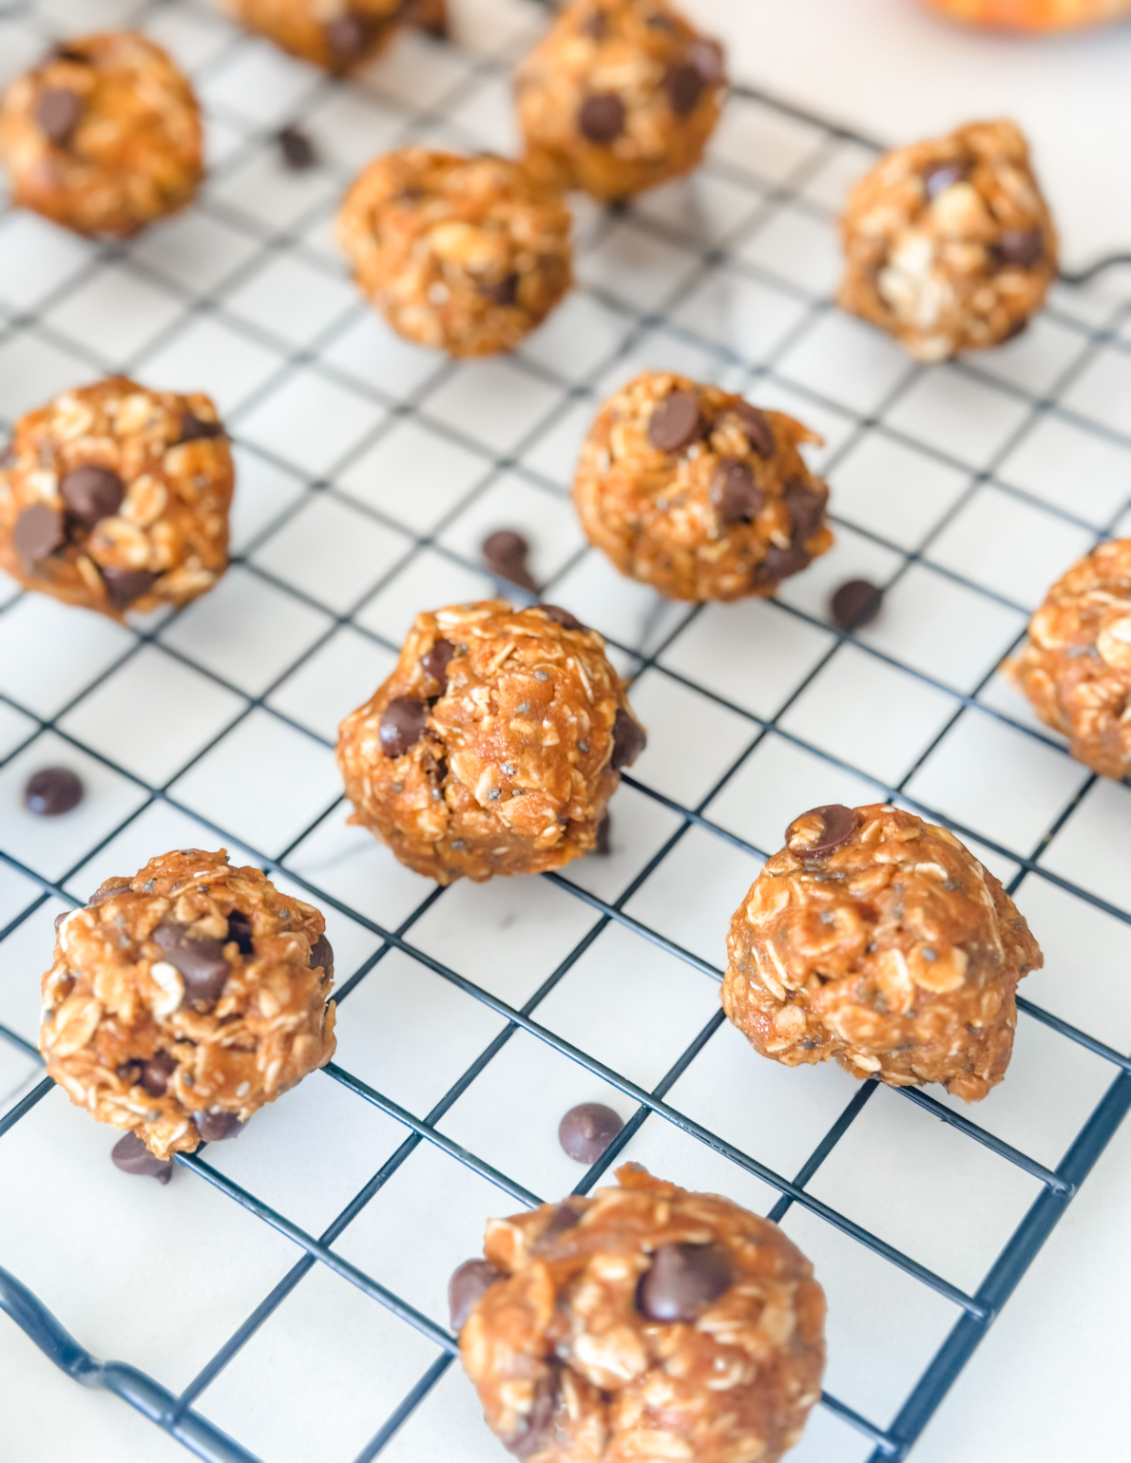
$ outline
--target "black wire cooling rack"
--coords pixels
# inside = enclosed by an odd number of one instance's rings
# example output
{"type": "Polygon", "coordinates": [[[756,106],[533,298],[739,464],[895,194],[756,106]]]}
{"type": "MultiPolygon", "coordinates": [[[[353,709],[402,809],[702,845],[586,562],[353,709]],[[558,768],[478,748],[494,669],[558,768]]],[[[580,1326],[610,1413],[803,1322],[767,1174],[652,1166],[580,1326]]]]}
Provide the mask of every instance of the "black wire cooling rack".
{"type": "MultiPolygon", "coordinates": [[[[1060,837],[1116,791],[1081,772],[1034,838],[924,795],[921,775],[962,722],[996,729],[1067,775],[1064,749],[1013,705],[991,695],[995,661],[1016,641],[1028,609],[983,567],[959,568],[936,548],[989,491],[1063,538],[1062,568],[1084,546],[1117,530],[1131,491],[1131,418],[1082,412],[1076,384],[1131,369],[1127,305],[1065,285],[1057,292],[1035,352],[943,368],[948,382],[990,394],[1010,423],[972,462],[962,442],[939,442],[946,424],[918,429],[900,406],[932,388],[932,373],[903,363],[868,404],[847,402],[792,362],[805,339],[834,321],[818,238],[832,239],[832,188],[877,145],[755,91],[739,93],[717,149],[697,180],[621,213],[583,212],[579,230],[581,295],[609,331],[605,349],[588,337],[584,370],[532,349],[515,356],[507,370],[537,385],[539,406],[520,438],[503,447],[444,406],[447,392],[481,368],[413,358],[409,390],[371,380],[335,348],[368,318],[351,295],[297,341],[286,320],[240,311],[240,289],[283,258],[341,289],[341,271],[322,241],[366,115],[389,142],[419,136],[497,147],[509,67],[533,36],[538,14],[500,0],[485,15],[476,51],[413,39],[356,83],[314,78],[195,4],[140,0],[112,11],[170,44],[190,68],[215,124],[212,184],[194,214],[239,242],[238,257],[204,286],[163,265],[160,246],[82,247],[60,262],[56,245],[2,280],[18,215],[0,214],[0,412],[9,422],[38,396],[116,368],[147,378],[169,346],[202,322],[217,323],[270,362],[224,411],[245,462],[260,461],[297,485],[239,544],[241,573],[320,616],[318,631],[256,688],[193,641],[191,613],[133,627],[121,645],[50,712],[0,674],[0,705],[17,723],[0,763],[13,809],[22,769],[42,737],[106,770],[134,793],[129,810],[53,866],[5,832],[0,865],[28,885],[22,905],[0,930],[0,952],[52,899],[79,903],[86,866],[148,810],[161,803],[197,821],[203,840],[240,849],[370,935],[377,948],[340,982],[340,1030],[351,1021],[351,996],[393,952],[402,952],[502,1020],[498,1033],[422,1117],[335,1062],[310,1082],[334,1082],[399,1125],[404,1138],[326,1228],[312,1234],[220,1170],[205,1149],[179,1159],[178,1184],[205,1182],[293,1244],[297,1259],[186,1386],[174,1391],[139,1366],[97,1361],[16,1275],[0,1269],[0,1304],[52,1361],[84,1386],[110,1390],[209,1463],[256,1463],[256,1454],[209,1419],[209,1389],[315,1267],[326,1267],[429,1341],[436,1354],[354,1458],[373,1460],[409,1423],[453,1362],[457,1342],[444,1326],[341,1254],[336,1242],[421,1145],[430,1145],[497,1189],[496,1214],[559,1195],[538,1195],[443,1131],[440,1124],[519,1032],[618,1092],[632,1112],[621,1134],[574,1190],[587,1193],[650,1124],[668,1124],[776,1192],[770,1218],[802,1210],[955,1308],[944,1340],[892,1416],[882,1424],[829,1392],[821,1404],[843,1426],[821,1458],[903,1459],[1084,1181],[1131,1105],[1131,1060],[1097,1034],[1022,996],[1025,1016],[1107,1067],[1102,1094],[1052,1167],[925,1091],[894,1094],[1035,1182],[1034,1196],[975,1288],[965,1288],[816,1195],[813,1182],[878,1091],[845,1078],[838,1114],[795,1172],[779,1172],[668,1100],[724,1024],[717,1011],[652,1086],[636,1082],[537,1019],[540,1006],[615,927],[716,982],[723,970],[628,907],[692,832],[757,860],[768,853],[725,808],[725,797],[772,742],[945,824],[1008,867],[1011,890],[1042,879],[1088,910],[1131,924],[1118,896],[1071,860],[1060,837]],[[601,897],[566,872],[543,878],[591,911],[592,924],[522,1005],[510,1004],[413,939],[415,926],[451,891],[432,889],[394,926],[371,917],[297,856],[307,838],[344,814],[339,799],[270,847],[219,817],[182,780],[250,726],[282,726],[314,751],[333,744],[274,694],[311,665],[344,628],[389,653],[398,635],[370,613],[425,554],[465,582],[478,569],[468,536],[452,532],[507,479],[559,513],[567,486],[537,450],[591,408],[617,373],[680,361],[693,351],[708,373],[833,428],[825,462],[841,542],[884,555],[889,606],[917,573],[1006,619],[1010,629],[978,674],[963,680],[871,638],[832,631],[819,606],[793,593],[757,610],[764,633],[813,632],[820,646],[767,715],[689,665],[678,644],[711,610],[644,610],[636,632],[607,635],[632,678],[657,677],[746,731],[697,800],[674,796],[643,767],[624,784],[671,816],[670,830],[642,851],[616,897],[601,897]],[[238,712],[158,779],[75,731],[75,712],[94,694],[114,698],[115,678],[141,653],[155,650],[239,699],[238,712]],[[849,651],[950,703],[896,777],[886,780],[790,717],[833,662],[849,651]],[[343,474],[383,435],[409,422],[483,459],[475,481],[422,532],[387,504],[366,504],[342,487],[343,474]],[[401,549],[346,607],[257,556],[319,499],[396,533],[401,549]],[[913,541],[891,539],[837,500],[837,468],[876,435],[963,479],[960,490],[913,541]],[[255,414],[303,370],[375,413],[323,470],[263,441],[255,414]],[[1124,488],[1101,508],[1086,510],[1009,471],[1017,448],[1050,419],[1110,454],[1127,453],[1124,488]],[[160,300],[148,340],[118,346],[112,322],[99,333],[73,303],[111,269],[160,300]],[[786,312],[776,340],[754,353],[729,321],[687,308],[718,280],[751,285],[786,312]],[[293,121],[308,126],[323,155],[318,176],[334,185],[307,197],[276,160],[274,130],[293,121]]],[[[0,3],[0,49],[15,70],[50,38],[45,6],[0,3]]],[[[605,630],[581,570],[593,557],[578,542],[542,588],[605,630]]],[[[0,1136],[31,1120],[54,1084],[31,1078],[9,1095],[0,1136]]],[[[38,1061],[34,1030],[6,1016],[0,1036],[26,1065],[38,1061]]],[[[4,971],[2,991],[37,981],[50,956],[46,942],[33,963],[4,971]]],[[[13,591],[0,608],[0,643],[28,600],[13,591]]],[[[128,1205],[136,1180],[115,1179],[128,1205]]],[[[209,390],[207,378],[174,383],[209,390]]]]}

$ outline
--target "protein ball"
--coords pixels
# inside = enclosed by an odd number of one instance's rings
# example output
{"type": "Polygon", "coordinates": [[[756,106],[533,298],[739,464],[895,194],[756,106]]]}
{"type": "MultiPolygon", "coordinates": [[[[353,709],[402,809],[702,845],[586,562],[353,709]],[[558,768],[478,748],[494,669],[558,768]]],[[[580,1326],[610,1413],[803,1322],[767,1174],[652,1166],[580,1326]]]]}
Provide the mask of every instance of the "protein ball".
{"type": "Polygon", "coordinates": [[[201,118],[191,85],[164,50],[136,32],[89,35],[53,48],[38,66],[14,80],[0,106],[0,152],[11,174],[13,201],[81,234],[127,238],[156,220],[180,210],[191,201],[204,174],[201,118]]]}
{"type": "Polygon", "coordinates": [[[44,407],[19,419],[0,473],[0,566],[26,587],[121,620],[127,608],[147,612],[164,605],[183,605],[212,588],[228,566],[228,516],[235,479],[230,449],[211,399],[200,393],[153,392],[122,376],[61,394],[44,407]]]}
{"type": "Polygon", "coordinates": [[[768,861],[732,920],[722,998],[727,1016],[760,1053],[790,1066],[836,1059],[850,1074],[899,1086],[940,1082],[965,1101],[979,1100],[1003,1079],[1010,1059],[1016,1022],[1016,988],[1020,978],[1043,964],[1042,955],[1021,914],[996,878],[949,832],[900,809],[881,804],[852,809],[837,805],[816,808],[796,819],[787,831],[785,848],[768,861]]]}
{"type": "Polygon", "coordinates": [[[519,119],[525,139],[527,164],[538,177],[561,189],[579,188],[604,201],[624,199],[694,169],[719,119],[727,90],[722,47],[698,33],[667,0],[574,0],[562,9],[548,35],[517,69],[516,88],[519,119]]]}
{"type": "Polygon", "coordinates": [[[385,48],[403,21],[441,35],[446,27],[446,0],[353,0],[229,0],[237,17],[247,28],[265,36],[287,52],[334,73],[347,73],[375,57],[385,48]]]}
{"type": "Polygon", "coordinates": [[[555,869],[593,849],[608,800],[620,782],[620,771],[642,751],[646,736],[630,711],[619,677],[607,657],[602,637],[551,605],[514,610],[505,601],[489,601],[419,614],[390,678],[340,726],[337,756],[356,822],[372,830],[409,867],[446,885],[463,875],[479,882],[490,877],[555,869]]]}
{"type": "Polygon", "coordinates": [[[852,190],[840,228],[847,264],[837,303],[890,333],[919,361],[937,362],[963,351],[996,345],[1019,333],[1041,305],[1058,272],[1058,241],[1051,217],[1031,168],[1027,142],[1014,122],[1006,121],[967,124],[948,137],[922,142],[888,153],[852,190]]]}
{"type": "Polygon", "coordinates": [[[602,406],[583,446],[572,494],[588,540],[607,555],[620,572],[652,586],[667,597],[682,600],[730,600],[773,593],[783,579],[798,572],[830,547],[834,539],[824,519],[829,489],[805,464],[798,446],[821,439],[788,415],[755,407],[741,397],[668,372],[644,372],[602,406]]]}
{"type": "Polygon", "coordinates": [[[572,285],[570,215],[559,195],[537,182],[522,165],[492,155],[464,156],[415,146],[377,159],[360,174],[347,194],[338,219],[338,237],[363,294],[384,314],[392,328],[406,339],[459,356],[475,356],[511,350],[551,312],[572,285]]]}
{"type": "Polygon", "coordinates": [[[224,853],[188,849],[153,858],[134,878],[113,878],[58,924],[54,964],[42,979],[43,1013],[39,1042],[49,1075],[97,1120],[134,1132],[159,1161],[238,1131],[238,1124],[332,1058],[335,1046],[332,961],[320,911],[277,890],[257,868],[231,868],[224,853]]]}
{"type": "Polygon", "coordinates": [[[512,1453],[544,1463],[596,1463],[600,1460],[701,1460],[706,1463],[774,1463],[799,1440],[808,1414],[818,1399],[823,1368],[825,1300],[808,1261],[777,1226],[718,1196],[688,1192],[629,1163],[616,1171],[621,1185],[488,1224],[484,1251],[488,1264],[501,1275],[473,1301],[460,1334],[461,1360],[477,1391],[488,1425],[512,1453]]]}

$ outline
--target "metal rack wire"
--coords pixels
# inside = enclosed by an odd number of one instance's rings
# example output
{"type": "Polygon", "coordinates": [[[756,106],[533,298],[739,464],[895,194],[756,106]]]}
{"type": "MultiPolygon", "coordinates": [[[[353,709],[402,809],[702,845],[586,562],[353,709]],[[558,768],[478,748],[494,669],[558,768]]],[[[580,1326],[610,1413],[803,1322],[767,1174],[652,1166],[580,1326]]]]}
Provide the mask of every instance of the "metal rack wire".
{"type": "MultiPolygon", "coordinates": [[[[649,648],[610,640],[639,674],[661,667],[666,676],[750,723],[752,739],[693,807],[629,774],[624,783],[679,818],[679,824],[614,900],[605,900],[558,873],[542,877],[595,912],[595,922],[523,1005],[513,1007],[413,941],[414,927],[447,891],[435,889],[395,928],[375,920],[305,876],[288,860],[310,832],[337,811],[326,808],[277,855],[253,847],[255,860],[303,888],[314,903],[335,908],[376,937],[380,945],[341,985],[342,1021],[349,1021],[349,997],[389,953],[401,951],[503,1019],[504,1027],[421,1119],[338,1063],[311,1081],[331,1080],[404,1127],[402,1143],[321,1233],[311,1233],[218,1170],[204,1148],[177,1163],[293,1243],[302,1255],[184,1389],[176,1394],[136,1367],[95,1359],[15,1276],[0,1269],[0,1304],[54,1362],[82,1385],[111,1390],[208,1463],[258,1463],[253,1454],[211,1422],[198,1405],[205,1391],[314,1267],[325,1266],[432,1341],[440,1353],[356,1457],[355,1463],[377,1458],[454,1361],[456,1341],[443,1327],[339,1253],[334,1243],[421,1144],[433,1145],[498,1188],[501,1207],[538,1204],[543,1199],[441,1131],[439,1123],[517,1033],[524,1032],[621,1092],[636,1108],[623,1131],[574,1189],[585,1194],[603,1177],[646,1122],[671,1124],[777,1192],[771,1219],[798,1205],[959,1308],[958,1320],[889,1425],[881,1426],[831,1394],[822,1404],[870,1442],[872,1463],[904,1458],[1056,1224],[1131,1106],[1131,1058],[1027,999],[1018,1000],[1025,1013],[1111,1065],[1111,1083],[1053,1169],[926,1093],[903,1088],[898,1095],[1036,1180],[1041,1190],[976,1290],[967,1291],[815,1196],[808,1185],[877,1091],[874,1082],[861,1084],[795,1174],[779,1173],[668,1103],[669,1093],[724,1023],[720,1011],[705,1024],[653,1088],[639,1085],[537,1020],[538,1007],[607,928],[617,924],[704,975],[721,980],[721,969],[631,914],[626,906],[693,828],[761,858],[769,853],[711,816],[711,804],[771,733],[872,786],[878,798],[897,799],[1019,865],[1012,889],[1036,870],[1073,896],[1129,924],[1129,913],[1088,888],[1040,864],[1042,855],[1093,786],[1089,778],[1028,850],[1007,847],[914,798],[907,785],[963,713],[972,707],[1062,752],[1059,742],[978,699],[992,672],[966,692],[840,631],[774,714],[764,718],[663,662],[666,652],[703,610],[698,606],[649,648]],[[784,726],[782,719],[846,641],[953,699],[955,711],[893,787],[784,726]]],[[[0,687],[0,702],[29,717],[34,729],[0,763],[9,763],[48,729],[142,790],[143,803],[55,879],[4,847],[0,859],[43,891],[0,930],[1,944],[53,896],[76,904],[68,886],[73,875],[145,809],[160,801],[197,819],[220,841],[248,846],[247,837],[215,823],[180,798],[174,782],[229,735],[229,725],[158,786],[81,741],[60,724],[69,709],[106,682],[141,647],[153,644],[242,697],[245,717],[259,710],[310,737],[311,730],[268,702],[269,693],[346,624],[387,649],[390,640],[355,620],[357,605],[347,613],[329,612],[327,631],[259,694],[250,695],[163,638],[169,622],[135,629],[130,648],[53,716],[41,716],[0,687]]],[[[522,357],[522,369],[564,391],[563,404],[508,453],[497,453],[485,482],[515,470],[542,491],[557,491],[521,460],[569,407],[590,399],[610,367],[658,328],[704,352],[725,368],[747,370],[755,394],[789,344],[753,364],[668,316],[671,306],[727,260],[731,235],[706,246],[633,209],[634,226],[697,254],[697,268],[658,312],[633,307],[594,282],[586,290],[629,323],[619,350],[579,380],[560,379],[546,366],[522,357]]],[[[1097,351],[1129,349],[1119,335],[1131,305],[1094,324],[1067,312],[1061,322],[1080,337],[1082,351],[1047,394],[993,381],[1026,404],[1026,422],[977,473],[928,538],[911,551],[856,528],[901,558],[897,579],[925,557],[932,539],[986,481],[1031,420],[1054,409],[1069,417],[1061,397],[1097,351]]],[[[106,245],[35,310],[0,318],[0,345],[19,338],[58,341],[94,374],[114,363],[64,335],[45,318],[51,306],[109,259],[124,260],[141,281],[150,277],[146,265],[129,251],[106,245]]],[[[805,123],[817,137],[812,153],[783,179],[757,185],[765,216],[796,200],[832,148],[845,141],[874,150],[875,144],[759,93],[745,92],[759,106],[805,123]]],[[[223,292],[282,249],[303,248],[320,203],[289,228],[259,228],[212,196],[200,207],[253,237],[260,252],[223,278],[223,292]]],[[[488,52],[474,58],[453,89],[435,107],[403,115],[406,132],[446,126],[459,101],[506,71],[508,55],[488,52]]],[[[327,605],[254,561],[254,550],[316,493],[334,494],[335,482],[306,475],[307,491],[246,546],[240,560],[249,573],[327,614],[327,605]]],[[[357,304],[303,349],[285,351],[278,370],[242,404],[232,430],[297,365],[317,359],[327,377],[335,372],[317,353],[363,311],[357,304]]],[[[54,1085],[45,1079],[27,1090],[0,1119],[0,1138],[29,1116],[54,1085]]],[[[398,400],[369,392],[397,420],[415,415],[436,385],[436,376],[398,400]]],[[[848,440],[825,465],[835,481],[835,462],[885,415],[887,400],[871,414],[856,413],[848,440]]],[[[221,310],[221,286],[195,294],[182,289],[183,318],[221,310]]],[[[931,570],[1011,609],[1022,609],[1005,595],[934,562],[931,570]]],[[[270,128],[252,128],[219,176],[271,142],[270,128]]],[[[415,536],[411,556],[428,548],[459,565],[462,556],[439,540],[442,526],[415,536]]],[[[736,187],[752,187],[750,174],[718,158],[707,169],[736,187]]],[[[1075,424],[1131,452],[1131,439],[1077,414],[1075,424]]],[[[29,1058],[39,1059],[29,1035],[0,1024],[0,1037],[29,1058]]],[[[170,11],[170,0],[138,0],[140,27],[170,11]]],[[[0,21],[15,16],[37,25],[34,3],[0,4],[0,21]]],[[[783,613],[828,632],[825,622],[801,608],[781,603],[783,613]]],[[[228,59],[226,47],[198,68],[198,84],[228,59]]],[[[268,339],[250,323],[227,315],[226,323],[254,340],[268,339]]],[[[1042,500],[1041,509],[1079,528],[1080,520],[1042,500]]],[[[400,562],[364,596],[368,601],[405,567],[400,562]]],[[[805,326],[831,306],[809,299],[805,326]]],[[[449,522],[483,489],[481,483],[445,517],[449,522]]],[[[331,268],[308,247],[305,262],[324,270],[331,268]]],[[[987,379],[976,365],[961,366],[968,379],[987,379]]],[[[916,441],[916,450],[948,460],[931,445],[916,441]]],[[[152,344],[135,357],[142,377],[152,344]]],[[[820,407],[820,394],[789,383],[820,407]]],[[[325,80],[317,95],[349,84],[325,80]]],[[[891,401],[907,388],[906,376],[888,395],[891,401]]],[[[1110,534],[1126,506],[1103,527],[1110,534]]],[[[0,608],[8,615],[22,595],[0,608]]]]}

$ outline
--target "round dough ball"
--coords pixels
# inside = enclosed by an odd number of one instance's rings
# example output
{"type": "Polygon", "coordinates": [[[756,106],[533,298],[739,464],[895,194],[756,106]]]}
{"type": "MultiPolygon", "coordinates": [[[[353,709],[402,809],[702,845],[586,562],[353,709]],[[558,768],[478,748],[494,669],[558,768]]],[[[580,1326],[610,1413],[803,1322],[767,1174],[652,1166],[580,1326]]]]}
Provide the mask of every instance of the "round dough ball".
{"type": "Polygon", "coordinates": [[[0,151],[11,173],[13,200],[83,235],[129,237],[153,221],[180,210],[191,201],[204,174],[200,113],[191,85],[164,50],[136,32],[91,35],[55,46],[37,67],[14,80],[0,107],[0,151]]]}
{"type": "Polygon", "coordinates": [[[515,610],[504,601],[489,601],[419,614],[390,678],[340,726],[337,756],[356,822],[373,830],[405,865],[446,885],[462,875],[475,880],[558,868],[593,849],[608,800],[619,784],[621,768],[630,764],[644,747],[645,734],[633,716],[600,635],[581,626],[568,612],[547,605],[515,610]]]}
{"type": "Polygon", "coordinates": [[[416,146],[375,160],[361,173],[346,196],[338,220],[339,241],[352,265],[358,286],[402,337],[461,357],[490,354],[512,349],[551,312],[573,283],[569,212],[556,194],[536,183],[521,165],[489,154],[468,158],[416,146]]]}
{"type": "Polygon", "coordinates": [[[525,139],[527,164],[536,175],[560,189],[579,188],[604,201],[621,200],[687,172],[697,165],[720,116],[726,89],[723,51],[719,44],[700,35],[666,0],[575,0],[564,7],[547,37],[519,66],[516,79],[518,114],[525,139]]]}
{"type": "Polygon", "coordinates": [[[638,376],[602,407],[583,446],[572,493],[588,540],[606,553],[618,570],[677,600],[725,600],[772,594],[781,582],[831,547],[833,537],[825,522],[828,487],[808,469],[797,447],[822,439],[784,413],[760,410],[736,395],[663,371],[638,376]]]}
{"type": "Polygon", "coordinates": [[[785,848],[768,861],[733,918],[728,939],[729,963],[721,993],[726,1014],[760,1052],[789,1066],[835,1059],[851,1074],[899,1086],[938,1082],[967,1101],[979,1100],[1003,1079],[1010,1059],[1016,1022],[1016,986],[1021,977],[1044,964],[1042,955],[1021,914],[997,879],[948,831],[882,803],[852,810],[836,804],[811,810],[789,825],[785,848]]]}
{"type": "Polygon", "coordinates": [[[364,0],[230,0],[236,17],[249,29],[264,35],[289,53],[336,73],[344,73],[373,58],[386,46],[403,20],[442,35],[446,27],[446,0],[364,0]]]}
{"type": "Polygon", "coordinates": [[[136,1132],[154,1156],[163,1160],[222,1134],[331,1059],[334,1051],[333,957],[320,911],[278,891],[256,867],[231,868],[225,853],[187,849],[154,858],[132,878],[109,878],[85,906],[59,918],[54,963],[42,980],[43,1013],[39,1044],[50,1076],[98,1121],[136,1132]]]}
{"type": "Polygon", "coordinates": [[[853,188],[840,226],[847,265],[837,301],[844,308],[894,335],[916,360],[934,363],[966,350],[993,346],[1019,334],[1042,304],[1058,270],[1058,241],[1051,217],[1030,166],[1028,144],[1015,124],[1005,120],[966,125],[950,136],[891,151],[853,188]]]}
{"type": "Polygon", "coordinates": [[[488,1224],[484,1250],[498,1277],[474,1303],[460,1334],[461,1359],[479,1395],[489,1427],[515,1455],[545,1463],[597,1463],[601,1460],[695,1459],[695,1463],[774,1463],[799,1440],[809,1411],[819,1398],[824,1359],[825,1300],[810,1263],[776,1225],[714,1195],[688,1192],[629,1163],[616,1172],[621,1185],[488,1224]]]}
{"type": "Polygon", "coordinates": [[[1118,780],[1131,774],[1131,553],[1131,538],[1104,543],[1072,567],[1051,589],[1030,623],[1026,643],[1002,668],[1015,687],[1027,696],[1039,716],[1049,726],[1069,739],[1071,755],[1101,775],[1118,780]]]}
{"type": "Polygon", "coordinates": [[[212,402],[206,395],[153,392],[121,376],[63,394],[18,421],[8,452],[0,460],[0,566],[29,589],[121,619],[127,607],[146,613],[163,605],[183,605],[212,588],[228,564],[228,516],[235,476],[228,443],[212,402]]]}

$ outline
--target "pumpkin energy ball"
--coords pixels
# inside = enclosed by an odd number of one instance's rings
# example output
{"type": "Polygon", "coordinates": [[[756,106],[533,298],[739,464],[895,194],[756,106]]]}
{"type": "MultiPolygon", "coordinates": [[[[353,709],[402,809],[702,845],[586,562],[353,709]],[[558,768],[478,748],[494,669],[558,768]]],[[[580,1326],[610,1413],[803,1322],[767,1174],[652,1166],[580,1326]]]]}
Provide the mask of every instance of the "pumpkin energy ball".
{"type": "Polygon", "coordinates": [[[346,196],[338,221],[339,242],[352,265],[359,288],[404,338],[460,356],[491,354],[512,349],[557,306],[572,283],[570,216],[559,196],[536,182],[520,164],[487,154],[471,157],[414,147],[376,159],[359,176],[346,196]]]}
{"type": "Polygon", "coordinates": [[[262,34],[289,53],[336,73],[346,72],[376,56],[384,48],[403,20],[441,35],[446,28],[446,0],[230,0],[237,18],[249,29],[262,34]]]}
{"type": "Polygon", "coordinates": [[[59,918],[54,964],[42,979],[44,1009],[39,1042],[50,1076],[98,1120],[135,1133],[158,1160],[224,1137],[334,1054],[333,955],[320,911],[278,891],[256,867],[230,868],[226,853],[187,849],[154,858],[132,878],[109,878],[83,907],[59,918]]]}
{"type": "Polygon", "coordinates": [[[633,762],[645,745],[645,733],[634,718],[600,635],[583,627],[569,612],[546,604],[515,610],[503,601],[488,601],[419,614],[391,677],[340,726],[337,755],[356,822],[370,829],[409,867],[445,885],[462,876],[481,882],[491,877],[556,869],[594,849],[608,800],[619,784],[621,769],[633,762]]]}
{"type": "Polygon", "coordinates": [[[228,443],[212,402],[206,395],[153,392],[121,376],[63,394],[18,421],[8,452],[0,458],[0,566],[29,589],[121,619],[126,608],[147,612],[164,605],[182,605],[209,590],[228,567],[228,516],[235,476],[228,443]]]}
{"type": "Polygon", "coordinates": [[[692,170],[698,163],[718,121],[726,90],[722,47],[699,34],[666,0],[574,0],[563,8],[548,36],[519,66],[516,83],[518,113],[526,145],[526,163],[536,175],[561,189],[582,189],[602,201],[622,200],[692,170]]]}
{"type": "Polygon", "coordinates": [[[1028,143],[1014,123],[1006,120],[966,125],[950,136],[890,151],[853,189],[840,225],[847,266],[837,300],[843,308],[891,333],[917,360],[933,363],[967,350],[997,345],[1020,333],[1041,306],[1058,270],[1058,242],[1052,219],[1030,166],[1028,143]]]}
{"type": "Polygon", "coordinates": [[[726,1014],[760,1052],[789,1066],[835,1059],[851,1074],[899,1086],[939,1082],[967,1102],[981,1099],[1003,1079],[1011,1055],[1016,1018],[1016,989],[1019,979],[1044,962],[1025,921],[997,879],[948,831],[886,804],[851,809],[833,804],[814,809],[795,820],[786,832],[786,847],[768,861],[732,920],[722,997],[726,1014]]]}
{"type": "Polygon", "coordinates": [[[1072,755],[1100,775],[1119,780],[1131,772],[1131,538],[1104,543],[1072,567],[1052,588],[1030,623],[1026,643],[1001,668],[1017,689],[1027,696],[1039,716],[1048,726],[1068,738],[1072,755]]]}
{"type": "Polygon", "coordinates": [[[470,1307],[460,1333],[461,1356],[491,1428],[513,1454],[541,1463],[660,1463],[774,1463],[799,1440],[808,1414],[819,1397],[824,1360],[825,1299],[809,1262],[776,1225],[714,1195],[690,1193],[629,1163],[616,1170],[620,1185],[488,1224],[484,1267],[459,1286],[460,1312],[470,1307]]]}
{"type": "Polygon", "coordinates": [[[156,220],[178,211],[191,201],[203,176],[202,131],[198,105],[190,84],[164,50],[139,34],[126,32],[88,36],[54,46],[38,66],[14,80],[0,107],[0,151],[11,173],[13,200],[83,235],[129,237],[156,220]]]}
{"type": "Polygon", "coordinates": [[[822,439],[785,414],[756,408],[741,397],[670,373],[650,372],[632,381],[602,407],[583,447],[572,493],[589,542],[606,553],[618,570],[677,600],[729,600],[773,593],[783,579],[800,571],[834,541],[825,521],[827,486],[810,472],[797,448],[822,439]]]}

